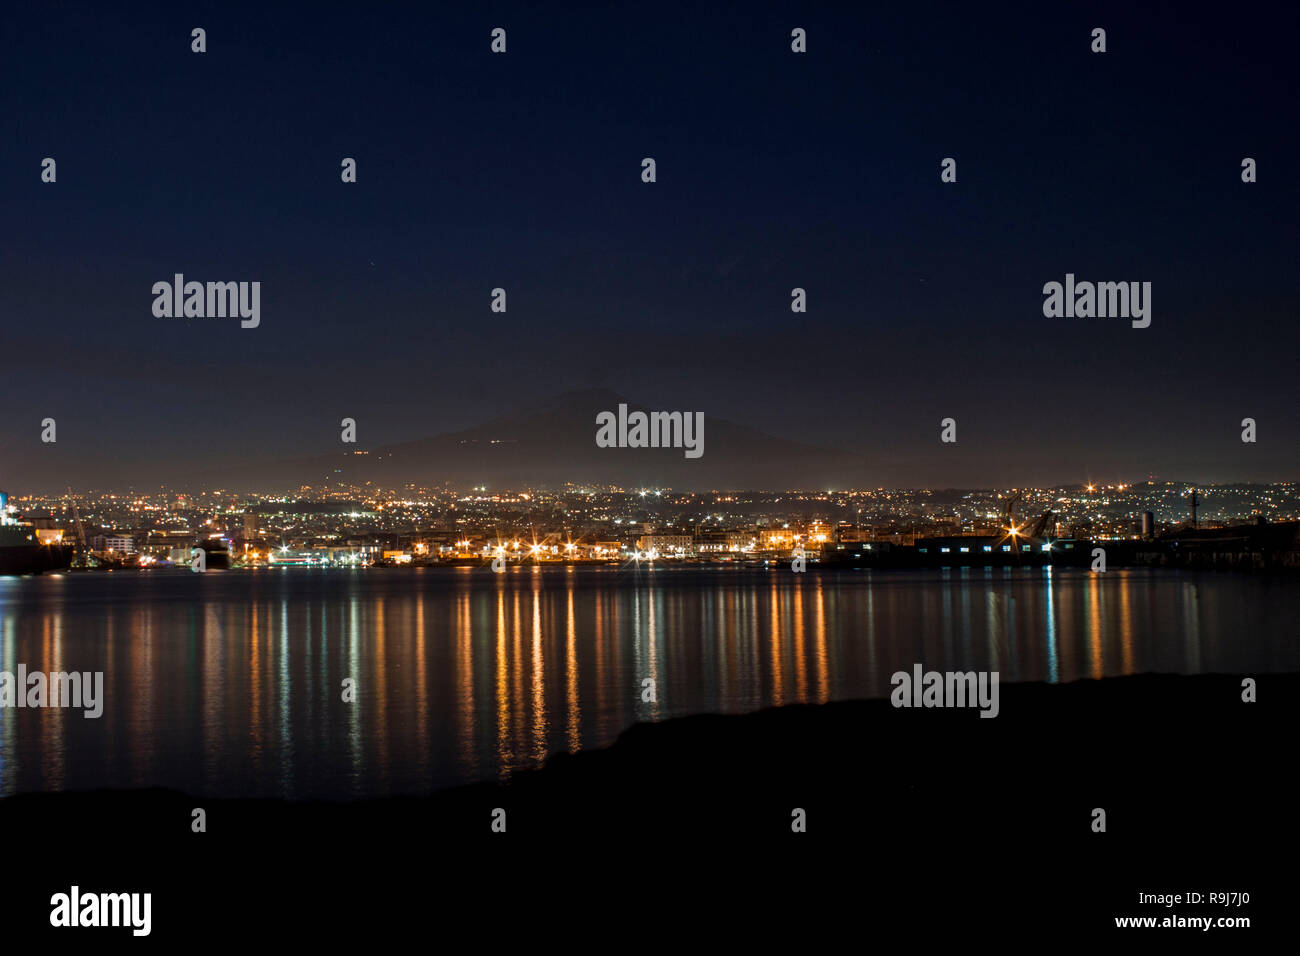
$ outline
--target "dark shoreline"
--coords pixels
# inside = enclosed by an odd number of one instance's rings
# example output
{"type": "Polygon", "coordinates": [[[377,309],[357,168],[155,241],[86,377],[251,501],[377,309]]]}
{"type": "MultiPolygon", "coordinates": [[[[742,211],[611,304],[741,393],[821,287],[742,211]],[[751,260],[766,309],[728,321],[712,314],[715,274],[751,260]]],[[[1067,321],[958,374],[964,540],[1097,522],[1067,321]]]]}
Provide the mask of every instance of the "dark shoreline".
{"type": "MultiPolygon", "coordinates": [[[[633,726],[606,750],[552,756],[542,768],[520,772],[508,784],[470,784],[430,795],[340,803],[209,799],[160,790],[17,795],[0,801],[0,823],[8,844],[43,862],[21,895],[48,914],[48,895],[75,882],[153,888],[161,927],[168,913],[196,915],[171,887],[205,885],[218,899],[244,885],[307,900],[336,872],[373,874],[351,889],[373,903],[415,891],[397,861],[429,858],[472,879],[499,881],[543,853],[558,893],[565,864],[599,888],[602,873],[661,877],[684,889],[698,880],[762,881],[752,865],[792,890],[849,868],[864,907],[914,915],[963,913],[987,920],[990,907],[998,908],[1003,932],[1042,921],[1072,932],[1104,931],[1111,916],[1155,912],[1136,906],[1137,893],[1177,889],[1248,890],[1257,926],[1283,904],[1280,874],[1293,867],[1297,833],[1293,783],[1300,674],[1255,675],[1259,702],[1243,703],[1240,676],[1142,676],[1058,684],[1003,685],[998,718],[980,719],[977,710],[897,709],[882,700],[787,706],[738,716],[695,716],[633,726]],[[207,834],[189,831],[194,806],[207,812],[207,834]],[[792,809],[807,811],[807,833],[791,832],[792,809]],[[492,810],[506,809],[507,833],[491,832],[492,810]],[[1107,832],[1092,833],[1092,810],[1106,809],[1107,832]],[[928,887],[920,898],[904,890],[910,879],[928,887]]],[[[444,890],[467,907],[481,902],[468,885],[444,890]]]]}

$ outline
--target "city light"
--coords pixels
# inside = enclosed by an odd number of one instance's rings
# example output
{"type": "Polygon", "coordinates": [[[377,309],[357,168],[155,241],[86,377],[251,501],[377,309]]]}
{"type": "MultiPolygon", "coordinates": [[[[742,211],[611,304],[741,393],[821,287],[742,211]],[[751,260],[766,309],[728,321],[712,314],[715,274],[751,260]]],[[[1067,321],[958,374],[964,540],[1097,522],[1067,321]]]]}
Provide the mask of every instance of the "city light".
{"type": "Polygon", "coordinates": [[[1166,481],[1066,487],[971,490],[938,497],[932,489],[694,493],[668,489],[601,487],[509,490],[478,498],[446,488],[408,487],[389,492],[373,488],[304,489],[297,495],[253,496],[224,491],[186,497],[162,490],[156,495],[81,494],[8,499],[2,527],[17,527],[53,554],[73,553],[76,568],[189,569],[192,547],[202,547],[215,567],[356,567],[466,565],[494,557],[527,558],[535,565],[609,563],[619,559],[686,563],[771,561],[797,547],[807,550],[809,564],[862,561],[868,551],[877,567],[908,554],[946,554],[1015,562],[1022,552],[1054,563],[1081,555],[1085,541],[1159,541],[1182,528],[1201,532],[1247,524],[1264,528],[1300,518],[1298,484],[1202,486],[1166,481]]]}

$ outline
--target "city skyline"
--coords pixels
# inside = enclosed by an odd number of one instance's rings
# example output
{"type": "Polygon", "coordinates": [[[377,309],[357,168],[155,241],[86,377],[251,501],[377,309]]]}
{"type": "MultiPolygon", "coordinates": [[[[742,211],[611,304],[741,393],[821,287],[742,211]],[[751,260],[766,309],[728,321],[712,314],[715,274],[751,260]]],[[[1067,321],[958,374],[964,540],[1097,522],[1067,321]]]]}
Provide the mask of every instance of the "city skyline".
{"type": "Polygon", "coordinates": [[[343,549],[350,539],[372,557],[389,548],[404,560],[491,555],[504,548],[545,558],[614,557],[620,552],[652,548],[637,539],[653,534],[691,538],[688,546],[669,549],[702,556],[712,552],[781,551],[802,542],[815,547],[847,541],[889,540],[911,546],[917,537],[1016,533],[1044,539],[1137,540],[1195,527],[1206,530],[1251,524],[1286,524],[1300,519],[1300,483],[1200,485],[1163,481],[1120,485],[1081,485],[1053,488],[967,489],[846,489],[838,491],[745,491],[697,493],[671,489],[568,486],[550,489],[428,488],[387,489],[346,485],[279,495],[242,493],[229,489],[194,495],[169,491],[128,494],[83,492],[13,497],[10,506],[45,534],[61,533],[65,542],[84,536],[81,550],[167,557],[170,550],[211,536],[242,549],[343,549]]]}

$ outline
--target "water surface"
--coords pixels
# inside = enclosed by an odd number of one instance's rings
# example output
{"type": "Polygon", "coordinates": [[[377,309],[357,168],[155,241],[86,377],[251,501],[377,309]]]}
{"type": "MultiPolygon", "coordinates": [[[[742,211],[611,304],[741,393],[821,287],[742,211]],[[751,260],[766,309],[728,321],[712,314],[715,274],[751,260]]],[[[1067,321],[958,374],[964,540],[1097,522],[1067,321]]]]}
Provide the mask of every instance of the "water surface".
{"type": "Polygon", "coordinates": [[[737,713],[774,705],[889,695],[891,674],[919,662],[935,670],[998,670],[1002,681],[1061,681],[1154,671],[1255,673],[1300,670],[1294,623],[1300,619],[1300,586],[1291,578],[1131,569],[1098,574],[1058,569],[806,573],[699,567],[643,569],[429,569],[92,572],[0,580],[0,670],[104,671],[106,701],[99,720],[56,709],[0,711],[0,794],[40,790],[164,786],[206,795],[341,799],[430,790],[472,780],[501,778],[554,752],[604,746],[634,722],[705,712],[737,713]],[[355,681],[356,701],[342,701],[344,680],[355,681]]]}

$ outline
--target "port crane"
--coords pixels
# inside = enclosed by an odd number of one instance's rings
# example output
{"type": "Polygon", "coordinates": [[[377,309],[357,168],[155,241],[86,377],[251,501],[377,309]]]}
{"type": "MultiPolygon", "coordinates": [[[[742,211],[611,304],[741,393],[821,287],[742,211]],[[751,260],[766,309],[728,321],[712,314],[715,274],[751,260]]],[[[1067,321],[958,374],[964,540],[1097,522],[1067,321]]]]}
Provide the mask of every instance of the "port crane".
{"type": "Polygon", "coordinates": [[[68,488],[68,494],[72,504],[74,516],[74,525],[83,561],[87,559],[89,555],[89,549],[82,521],[76,501],[72,498],[72,494],[70,486],[68,488]]]}
{"type": "Polygon", "coordinates": [[[1006,525],[1008,529],[1016,529],[1016,533],[1020,536],[1028,538],[1041,538],[1054,514],[1050,508],[1046,510],[1031,524],[1022,531],[1018,529],[1015,521],[1014,510],[1016,504],[1022,497],[1022,493],[1017,492],[1008,499],[1005,511],[1006,525]]]}
{"type": "Polygon", "coordinates": [[[1044,532],[1054,514],[1051,509],[1047,509],[1043,513],[1034,523],[1027,533],[1029,537],[1040,538],[1044,536],[1044,532]]]}

